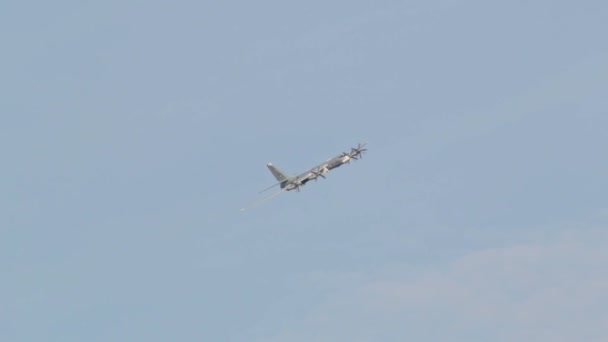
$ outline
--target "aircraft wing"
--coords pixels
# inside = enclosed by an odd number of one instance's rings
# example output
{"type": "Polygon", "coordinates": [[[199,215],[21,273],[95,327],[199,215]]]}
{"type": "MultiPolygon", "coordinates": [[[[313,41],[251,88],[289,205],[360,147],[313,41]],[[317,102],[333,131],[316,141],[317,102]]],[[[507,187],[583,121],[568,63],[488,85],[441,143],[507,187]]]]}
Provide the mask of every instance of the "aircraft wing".
{"type": "Polygon", "coordinates": [[[323,172],[322,170],[328,166],[330,161],[334,158],[330,158],[324,162],[317,165],[302,173],[297,176],[297,179],[303,184],[309,181],[309,180],[316,179],[320,174],[323,178],[322,174],[327,172],[323,172]]]}

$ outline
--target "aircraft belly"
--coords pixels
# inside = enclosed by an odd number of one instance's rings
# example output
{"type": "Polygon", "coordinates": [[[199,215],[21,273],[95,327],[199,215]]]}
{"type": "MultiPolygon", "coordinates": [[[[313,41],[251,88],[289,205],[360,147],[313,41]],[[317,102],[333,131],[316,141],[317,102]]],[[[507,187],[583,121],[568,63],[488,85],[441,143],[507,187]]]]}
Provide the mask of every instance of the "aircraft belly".
{"type": "Polygon", "coordinates": [[[329,164],[327,167],[328,170],[331,170],[340,166],[344,163],[341,162],[336,162],[329,164]]]}

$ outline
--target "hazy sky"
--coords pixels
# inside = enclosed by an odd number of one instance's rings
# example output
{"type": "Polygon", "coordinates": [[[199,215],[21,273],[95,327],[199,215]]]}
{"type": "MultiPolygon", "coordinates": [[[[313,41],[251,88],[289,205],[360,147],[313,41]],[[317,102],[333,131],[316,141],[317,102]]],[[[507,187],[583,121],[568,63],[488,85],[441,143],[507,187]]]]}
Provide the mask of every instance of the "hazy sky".
{"type": "Polygon", "coordinates": [[[356,1],[92,1],[10,2],[0,4],[0,156],[0,341],[535,341],[608,341],[608,157],[608,20],[607,1],[492,1],[470,0],[356,1]],[[275,181],[264,165],[270,161],[288,173],[298,173],[359,143],[367,141],[369,150],[364,159],[335,170],[322,179],[241,214],[239,209],[261,197],[256,193],[275,181]]]}

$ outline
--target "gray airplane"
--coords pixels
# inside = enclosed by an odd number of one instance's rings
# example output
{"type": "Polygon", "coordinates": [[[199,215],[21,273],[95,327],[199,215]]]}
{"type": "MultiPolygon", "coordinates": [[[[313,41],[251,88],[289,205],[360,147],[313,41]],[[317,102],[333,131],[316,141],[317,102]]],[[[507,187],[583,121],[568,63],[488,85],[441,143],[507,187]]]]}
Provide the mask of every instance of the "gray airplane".
{"type": "MultiPolygon", "coordinates": [[[[363,152],[368,151],[363,147],[367,144],[358,144],[357,148],[353,148],[348,152],[344,152],[337,156],[333,157],[318,165],[298,175],[289,175],[284,173],[271,163],[266,164],[268,168],[278,182],[270,187],[259,192],[261,193],[268,190],[276,186],[280,186],[280,190],[265,198],[257,202],[252,205],[258,204],[275,196],[281,193],[281,192],[295,190],[300,191],[300,187],[312,180],[316,181],[318,177],[325,178],[324,174],[328,173],[329,171],[342,165],[350,163],[351,160],[355,160],[362,159],[363,152]]],[[[240,210],[246,210],[244,208],[240,210]]]]}

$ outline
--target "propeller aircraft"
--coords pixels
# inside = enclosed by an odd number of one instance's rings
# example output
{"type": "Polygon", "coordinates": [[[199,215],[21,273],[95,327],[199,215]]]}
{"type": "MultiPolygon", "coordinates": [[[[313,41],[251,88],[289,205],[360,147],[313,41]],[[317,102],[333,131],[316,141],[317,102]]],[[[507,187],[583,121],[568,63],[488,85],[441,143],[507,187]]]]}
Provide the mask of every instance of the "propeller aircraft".
{"type": "MultiPolygon", "coordinates": [[[[356,147],[351,148],[350,152],[344,152],[341,154],[333,157],[298,175],[290,175],[285,173],[280,170],[272,163],[268,163],[267,167],[277,181],[275,184],[259,192],[260,193],[264,192],[274,187],[279,186],[280,190],[258,201],[253,203],[250,207],[254,206],[272,198],[285,191],[295,190],[299,192],[301,186],[312,180],[316,181],[320,177],[325,179],[325,174],[332,170],[345,164],[349,164],[352,160],[357,160],[362,159],[363,152],[368,150],[363,146],[367,145],[359,143],[356,147]]],[[[243,211],[248,208],[244,208],[240,210],[243,211]]]]}

